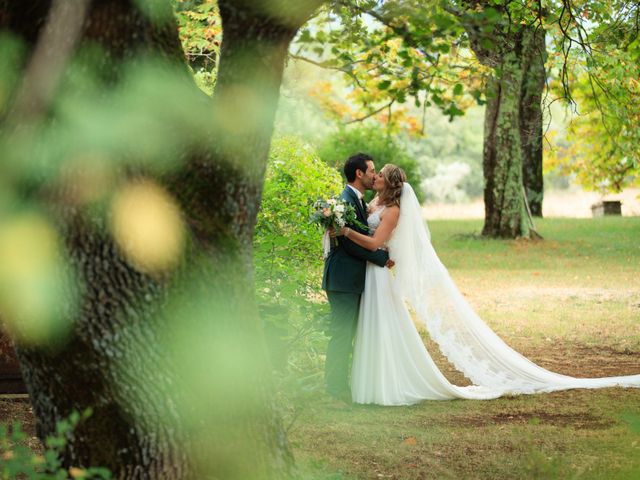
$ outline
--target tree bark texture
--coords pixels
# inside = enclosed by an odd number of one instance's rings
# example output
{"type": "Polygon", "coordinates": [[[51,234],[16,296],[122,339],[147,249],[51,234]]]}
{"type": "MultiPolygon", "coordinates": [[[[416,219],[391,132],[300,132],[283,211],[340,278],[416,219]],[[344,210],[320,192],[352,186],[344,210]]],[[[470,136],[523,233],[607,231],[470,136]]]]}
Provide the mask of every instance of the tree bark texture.
{"type": "Polygon", "coordinates": [[[545,41],[545,33],[543,29],[531,30],[529,42],[524,46],[523,59],[524,68],[520,110],[521,140],[523,155],[523,180],[529,206],[533,216],[542,217],[542,207],[544,190],[543,175],[543,130],[542,95],[544,90],[546,73],[545,64],[547,57],[545,41]]]}
{"type": "MultiPolygon", "coordinates": [[[[282,478],[287,475],[292,461],[277,413],[271,404],[269,373],[253,296],[251,245],[286,54],[291,38],[320,2],[300,2],[286,15],[275,15],[266,1],[219,1],[224,30],[218,78],[213,99],[206,99],[216,120],[216,146],[205,151],[184,151],[181,167],[170,174],[152,179],[176,196],[189,231],[190,245],[184,261],[172,275],[160,277],[144,274],[129,263],[100,222],[59,202],[56,221],[64,235],[70,263],[85,285],[73,332],[66,344],[50,348],[16,347],[42,439],[55,431],[55,423],[75,410],[93,409],[93,415],[77,429],[64,454],[65,465],[107,467],[120,479],[234,478],[282,478]],[[196,327],[216,341],[228,335],[245,342],[247,356],[251,358],[250,379],[236,379],[238,384],[249,385],[256,399],[247,416],[232,408],[228,383],[211,392],[210,409],[215,422],[186,418],[182,406],[188,393],[181,390],[183,372],[165,349],[167,332],[196,327]],[[212,297],[225,311],[211,313],[203,323],[183,326],[166,312],[172,296],[190,291],[192,302],[212,297]],[[246,116],[246,122],[225,122],[220,114],[233,108],[232,100],[242,94],[251,101],[237,106],[246,116]],[[194,294],[193,277],[198,279],[194,294]]],[[[165,21],[152,21],[134,0],[94,0],[89,3],[78,46],[97,43],[104,53],[98,72],[115,85],[120,79],[123,63],[147,54],[159,55],[177,65],[184,65],[183,55],[172,14],[165,21]]],[[[22,39],[30,53],[37,47],[52,1],[0,0],[0,28],[22,39]]],[[[208,366],[203,375],[224,378],[229,367],[222,356],[217,364],[208,366]]],[[[169,0],[161,7],[171,10],[169,0]]]]}
{"type": "Polygon", "coordinates": [[[490,79],[487,85],[487,95],[488,99],[485,112],[483,163],[485,182],[484,200],[485,204],[485,222],[482,234],[486,236],[512,238],[528,235],[522,195],[522,156],[519,126],[519,103],[522,72],[516,53],[509,53],[504,57],[500,67],[500,73],[490,79]]]}
{"type": "Polygon", "coordinates": [[[483,164],[485,183],[484,199],[485,203],[485,222],[482,234],[490,237],[513,238],[530,236],[524,199],[525,190],[534,215],[542,215],[543,182],[542,175],[542,113],[541,102],[544,83],[546,53],[544,45],[544,32],[532,26],[511,26],[507,32],[495,31],[489,42],[484,42],[488,35],[480,26],[468,21],[463,23],[469,36],[472,48],[480,62],[494,70],[487,83],[483,164]]]}

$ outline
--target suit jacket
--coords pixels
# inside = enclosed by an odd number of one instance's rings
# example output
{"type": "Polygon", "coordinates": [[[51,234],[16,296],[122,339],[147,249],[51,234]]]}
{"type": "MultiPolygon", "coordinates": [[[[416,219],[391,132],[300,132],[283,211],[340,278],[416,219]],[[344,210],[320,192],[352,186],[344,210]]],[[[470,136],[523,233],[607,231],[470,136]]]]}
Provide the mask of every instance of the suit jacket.
{"type": "MultiPolygon", "coordinates": [[[[338,236],[337,245],[333,247],[325,261],[322,288],[327,291],[344,292],[360,294],[364,291],[366,268],[366,262],[369,261],[384,268],[389,256],[386,250],[369,251],[343,236],[338,236]]],[[[363,225],[367,225],[367,215],[362,203],[353,190],[346,186],[339,199],[346,201],[354,206],[358,219],[363,225]]],[[[350,228],[366,235],[366,231],[354,225],[346,225],[350,228]]]]}

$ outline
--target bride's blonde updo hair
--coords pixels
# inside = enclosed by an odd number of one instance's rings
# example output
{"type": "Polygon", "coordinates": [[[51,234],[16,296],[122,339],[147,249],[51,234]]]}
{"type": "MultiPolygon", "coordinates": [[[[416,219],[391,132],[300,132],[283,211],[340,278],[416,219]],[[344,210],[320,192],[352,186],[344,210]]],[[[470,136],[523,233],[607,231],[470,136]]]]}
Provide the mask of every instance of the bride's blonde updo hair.
{"type": "Polygon", "coordinates": [[[381,170],[381,174],[385,181],[385,185],[382,191],[379,192],[377,201],[379,205],[392,206],[400,206],[400,199],[403,188],[403,184],[407,179],[405,172],[399,167],[393,164],[385,164],[381,170]]]}

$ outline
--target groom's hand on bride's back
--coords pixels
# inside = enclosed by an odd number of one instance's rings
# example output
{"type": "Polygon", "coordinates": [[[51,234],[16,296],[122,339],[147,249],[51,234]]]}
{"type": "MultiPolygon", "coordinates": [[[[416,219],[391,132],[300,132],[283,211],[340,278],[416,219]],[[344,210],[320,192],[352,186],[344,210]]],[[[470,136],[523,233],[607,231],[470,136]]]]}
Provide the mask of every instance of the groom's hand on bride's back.
{"type": "Polygon", "coordinates": [[[388,259],[384,267],[391,268],[395,265],[395,263],[392,259],[388,259]]]}

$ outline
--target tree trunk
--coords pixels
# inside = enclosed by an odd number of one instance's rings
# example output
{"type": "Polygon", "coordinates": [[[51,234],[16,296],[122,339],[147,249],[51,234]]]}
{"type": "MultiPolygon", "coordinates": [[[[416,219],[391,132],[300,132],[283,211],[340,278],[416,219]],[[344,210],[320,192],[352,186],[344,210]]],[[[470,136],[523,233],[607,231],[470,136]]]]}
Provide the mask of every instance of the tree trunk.
{"type": "Polygon", "coordinates": [[[531,28],[528,34],[528,40],[525,44],[523,56],[524,65],[522,95],[520,106],[521,140],[523,152],[523,180],[529,206],[533,216],[542,217],[542,208],[544,187],[543,182],[543,130],[542,97],[545,84],[545,64],[547,56],[544,30],[531,28]]]}
{"type": "MultiPolygon", "coordinates": [[[[173,193],[180,206],[191,240],[182,265],[171,276],[155,276],[138,271],[121,253],[99,219],[60,206],[57,222],[65,237],[71,265],[85,284],[73,332],[65,345],[45,347],[18,345],[17,350],[42,439],[55,431],[55,423],[75,410],[93,409],[93,414],[75,433],[64,453],[65,465],[110,467],[116,478],[136,479],[219,478],[281,478],[287,475],[292,461],[284,433],[271,401],[270,374],[253,299],[251,245],[288,43],[299,26],[321,1],[297,3],[294,15],[276,15],[261,2],[219,1],[224,33],[219,74],[211,112],[218,131],[215,146],[206,151],[185,152],[182,167],[154,181],[173,193]],[[193,315],[182,317],[183,310],[174,309],[178,297],[193,315]],[[242,112],[243,122],[222,114],[242,112]]],[[[134,59],[139,53],[160,55],[177,65],[184,64],[174,19],[154,22],[140,10],[138,0],[90,1],[79,42],[99,43],[104,53],[99,72],[117,85],[124,60],[134,59]]],[[[52,5],[46,0],[29,2],[2,0],[0,4],[0,26],[23,39],[32,53],[52,5]]],[[[165,9],[170,11],[170,3],[150,2],[165,9]]]]}
{"type": "Polygon", "coordinates": [[[485,222],[482,234],[491,237],[513,238],[528,235],[522,192],[522,154],[519,123],[519,105],[522,70],[518,56],[514,51],[504,56],[497,73],[491,77],[487,85],[487,102],[485,114],[483,164],[485,180],[484,200],[485,204],[485,222]]]}
{"type": "Polygon", "coordinates": [[[546,56],[544,44],[544,32],[531,26],[520,26],[497,24],[495,32],[486,32],[481,25],[476,24],[465,17],[463,24],[469,37],[471,46],[480,62],[494,70],[486,89],[487,103],[485,115],[483,163],[485,182],[485,222],[482,235],[505,238],[528,237],[530,233],[523,192],[526,192],[533,213],[541,216],[542,192],[542,121],[541,100],[544,83],[544,63],[546,56]]]}

